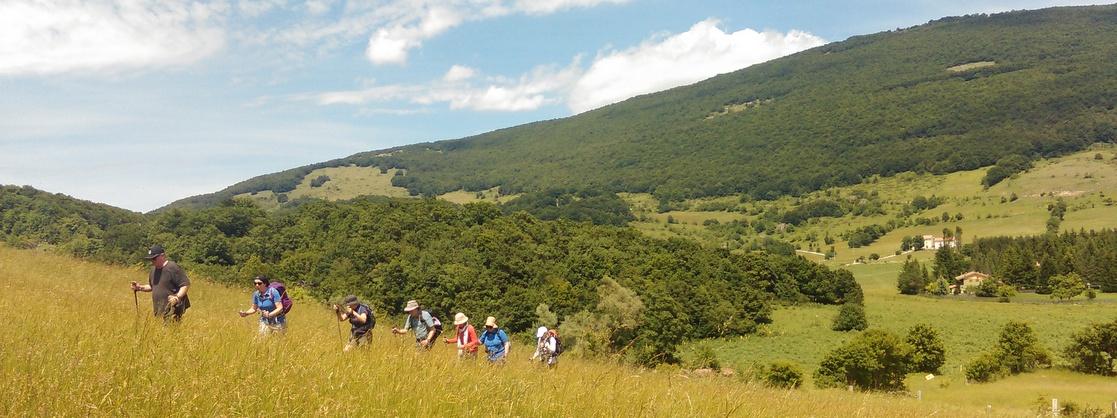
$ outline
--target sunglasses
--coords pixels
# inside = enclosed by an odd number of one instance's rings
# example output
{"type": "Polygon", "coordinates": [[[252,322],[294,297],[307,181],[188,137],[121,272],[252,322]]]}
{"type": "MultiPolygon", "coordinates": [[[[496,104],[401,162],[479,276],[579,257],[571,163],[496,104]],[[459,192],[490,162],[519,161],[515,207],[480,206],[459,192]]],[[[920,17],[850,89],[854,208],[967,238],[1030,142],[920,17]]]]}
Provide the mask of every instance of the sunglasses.
{"type": "Polygon", "coordinates": [[[259,281],[255,281],[254,284],[256,285],[260,285],[264,284],[263,282],[259,281]]]}

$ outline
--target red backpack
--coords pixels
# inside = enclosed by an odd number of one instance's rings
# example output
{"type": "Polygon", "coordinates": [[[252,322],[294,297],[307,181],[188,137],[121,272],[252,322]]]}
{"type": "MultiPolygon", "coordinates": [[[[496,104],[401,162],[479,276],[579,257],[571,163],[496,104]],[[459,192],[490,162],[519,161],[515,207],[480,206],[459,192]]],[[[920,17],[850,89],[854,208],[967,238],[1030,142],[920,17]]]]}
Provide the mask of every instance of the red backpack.
{"type": "Polygon", "coordinates": [[[271,289],[275,289],[281,295],[282,313],[285,315],[291,311],[293,304],[287,293],[286,288],[283,282],[279,281],[271,281],[268,287],[271,289]]]}

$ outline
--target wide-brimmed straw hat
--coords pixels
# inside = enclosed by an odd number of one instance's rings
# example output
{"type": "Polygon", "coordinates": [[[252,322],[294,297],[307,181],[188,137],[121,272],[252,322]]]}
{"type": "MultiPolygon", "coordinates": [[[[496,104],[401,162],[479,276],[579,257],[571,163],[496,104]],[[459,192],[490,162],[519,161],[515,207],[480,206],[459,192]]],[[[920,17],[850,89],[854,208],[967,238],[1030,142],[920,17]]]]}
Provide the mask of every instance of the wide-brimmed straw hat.
{"type": "Polygon", "coordinates": [[[419,308],[419,303],[415,300],[411,300],[406,303],[405,309],[404,307],[404,312],[409,312],[419,308]]]}
{"type": "Polygon", "coordinates": [[[461,325],[466,323],[469,319],[464,313],[460,312],[459,312],[455,315],[454,324],[457,325],[461,325]]]}
{"type": "Polygon", "coordinates": [[[498,326],[496,322],[495,318],[496,317],[491,316],[487,317],[485,322],[485,326],[488,327],[498,328],[498,326]]]}

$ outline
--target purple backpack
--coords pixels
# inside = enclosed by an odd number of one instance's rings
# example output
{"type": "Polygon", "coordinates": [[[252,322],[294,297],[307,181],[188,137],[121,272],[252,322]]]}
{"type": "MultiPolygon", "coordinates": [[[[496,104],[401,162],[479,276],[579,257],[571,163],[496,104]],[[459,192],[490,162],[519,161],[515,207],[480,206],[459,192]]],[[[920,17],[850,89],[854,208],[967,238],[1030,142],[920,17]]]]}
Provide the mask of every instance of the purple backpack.
{"type": "Polygon", "coordinates": [[[268,287],[271,289],[275,289],[279,293],[281,297],[282,311],[285,316],[293,308],[293,303],[288,296],[284,283],[280,281],[271,281],[268,287]]]}

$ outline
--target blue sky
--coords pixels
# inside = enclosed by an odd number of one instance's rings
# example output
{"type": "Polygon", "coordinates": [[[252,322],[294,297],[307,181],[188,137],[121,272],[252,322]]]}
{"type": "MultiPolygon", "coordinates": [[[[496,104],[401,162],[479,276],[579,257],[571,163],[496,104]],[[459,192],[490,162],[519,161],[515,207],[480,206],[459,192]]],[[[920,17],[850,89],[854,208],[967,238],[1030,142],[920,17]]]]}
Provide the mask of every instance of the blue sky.
{"type": "Polygon", "coordinates": [[[139,211],[151,210],[183,197],[211,192],[253,176],[366,151],[410,143],[457,138],[532,121],[564,117],[641,94],[686,84],[850,36],[921,24],[943,16],[1095,3],[1090,1],[988,0],[890,1],[444,0],[387,0],[360,2],[339,0],[148,1],[0,0],[0,184],[26,185],[139,211]]]}

